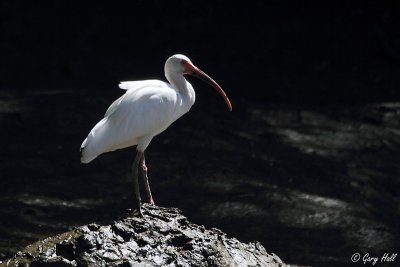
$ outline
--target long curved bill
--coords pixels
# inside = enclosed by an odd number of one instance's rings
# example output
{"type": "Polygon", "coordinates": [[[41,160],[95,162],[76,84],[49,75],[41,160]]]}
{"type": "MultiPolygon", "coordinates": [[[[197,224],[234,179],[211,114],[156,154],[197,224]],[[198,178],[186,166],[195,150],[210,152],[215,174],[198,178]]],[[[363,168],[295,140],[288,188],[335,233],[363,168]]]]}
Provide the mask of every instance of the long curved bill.
{"type": "Polygon", "coordinates": [[[223,98],[225,101],[230,111],[232,111],[232,106],[230,101],[224,90],[219,86],[220,85],[209,76],[201,70],[195,66],[189,61],[190,62],[186,62],[186,69],[185,74],[189,74],[198,78],[206,82],[214,87],[223,98]]]}

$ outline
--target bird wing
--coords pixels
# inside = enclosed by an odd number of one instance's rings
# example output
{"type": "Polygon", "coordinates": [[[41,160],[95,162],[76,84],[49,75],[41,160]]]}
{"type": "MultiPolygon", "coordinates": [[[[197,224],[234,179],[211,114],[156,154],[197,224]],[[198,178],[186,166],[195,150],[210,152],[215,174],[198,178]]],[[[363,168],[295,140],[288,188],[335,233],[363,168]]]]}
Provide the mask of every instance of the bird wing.
{"type": "MultiPolygon", "coordinates": [[[[158,80],[143,80],[141,81],[123,81],[118,84],[119,88],[125,90],[129,90],[131,95],[132,94],[134,90],[135,91],[145,87],[170,87],[168,84],[162,81],[158,80]]],[[[123,100],[126,95],[126,93],[119,98],[114,101],[109,107],[106,112],[104,117],[107,117],[111,115],[117,108],[123,100]]]]}
{"type": "Polygon", "coordinates": [[[159,81],[149,80],[144,82],[144,86],[137,86],[127,90],[127,92],[113,103],[109,108],[106,114],[107,119],[116,126],[124,129],[131,134],[135,131],[135,136],[140,137],[155,132],[159,129],[163,128],[163,125],[168,125],[174,121],[174,115],[178,99],[177,93],[169,84],[159,81]]]}
{"type": "Polygon", "coordinates": [[[125,90],[133,90],[138,89],[150,84],[153,86],[164,86],[166,83],[162,81],[158,80],[146,80],[144,81],[123,81],[118,84],[119,88],[125,90]]]}
{"type": "Polygon", "coordinates": [[[138,82],[134,82],[135,86],[127,90],[126,93],[111,104],[106,113],[104,118],[94,127],[82,145],[83,149],[82,154],[82,162],[88,162],[102,153],[138,144],[142,138],[151,138],[164,130],[182,114],[178,114],[176,110],[181,103],[181,99],[175,90],[167,83],[159,81],[148,80],[142,82],[141,86],[138,82]]]}
{"type": "Polygon", "coordinates": [[[110,116],[118,107],[123,99],[126,95],[125,93],[124,95],[123,95],[119,98],[114,101],[109,107],[106,112],[104,117],[106,118],[110,116]]]}

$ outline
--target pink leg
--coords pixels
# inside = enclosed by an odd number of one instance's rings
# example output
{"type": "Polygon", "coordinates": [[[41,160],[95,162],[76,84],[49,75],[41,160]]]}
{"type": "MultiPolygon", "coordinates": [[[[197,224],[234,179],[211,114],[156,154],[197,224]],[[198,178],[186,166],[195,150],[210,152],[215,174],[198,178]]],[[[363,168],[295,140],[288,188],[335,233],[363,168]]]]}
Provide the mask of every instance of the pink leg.
{"type": "Polygon", "coordinates": [[[142,171],[142,175],[144,183],[145,188],[146,190],[148,201],[149,204],[154,205],[155,205],[154,202],[151,192],[150,188],[149,181],[147,174],[147,168],[145,163],[145,159],[144,152],[143,154],[140,161],[140,166],[142,171]]]}

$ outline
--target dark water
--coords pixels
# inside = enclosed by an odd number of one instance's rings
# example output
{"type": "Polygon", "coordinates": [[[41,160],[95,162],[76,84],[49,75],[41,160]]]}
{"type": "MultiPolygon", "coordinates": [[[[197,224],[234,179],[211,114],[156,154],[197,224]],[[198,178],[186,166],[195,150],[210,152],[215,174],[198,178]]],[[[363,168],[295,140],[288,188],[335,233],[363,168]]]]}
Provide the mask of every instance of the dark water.
{"type": "MultiPolygon", "coordinates": [[[[156,205],[179,207],[193,222],[219,228],[242,241],[259,240],[269,252],[274,252],[288,263],[318,266],[354,266],[349,259],[356,252],[380,256],[384,253],[395,253],[399,251],[399,239],[400,200],[398,190],[400,182],[400,103],[380,103],[355,106],[314,106],[258,104],[245,99],[234,99],[234,111],[229,114],[221,99],[212,94],[200,94],[192,111],[176,122],[162,134],[154,139],[146,152],[152,188],[156,205]]],[[[111,89],[97,93],[80,90],[20,91],[5,90],[0,93],[1,154],[0,173],[0,255],[3,260],[30,243],[81,224],[112,219],[131,205],[133,193],[129,170],[134,156],[133,147],[101,156],[89,165],[79,164],[79,146],[93,125],[101,118],[109,104],[123,91],[111,89]]]]}

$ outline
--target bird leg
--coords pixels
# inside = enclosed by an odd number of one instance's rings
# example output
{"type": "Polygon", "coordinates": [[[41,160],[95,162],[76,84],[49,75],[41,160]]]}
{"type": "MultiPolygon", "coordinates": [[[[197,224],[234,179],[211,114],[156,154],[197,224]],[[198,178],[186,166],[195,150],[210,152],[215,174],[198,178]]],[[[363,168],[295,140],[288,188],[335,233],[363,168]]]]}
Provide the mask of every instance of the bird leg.
{"type": "Polygon", "coordinates": [[[141,201],[139,188],[138,175],[138,170],[139,164],[144,154],[143,152],[139,151],[138,150],[132,165],[133,180],[135,199],[135,210],[138,214],[139,216],[143,216],[141,212],[141,201]]]}
{"type": "Polygon", "coordinates": [[[154,200],[153,200],[150,188],[149,181],[147,174],[147,168],[145,162],[145,156],[143,151],[143,156],[141,157],[140,164],[141,169],[142,173],[142,177],[144,182],[144,185],[146,190],[148,202],[149,203],[152,205],[154,205],[154,200]]]}

